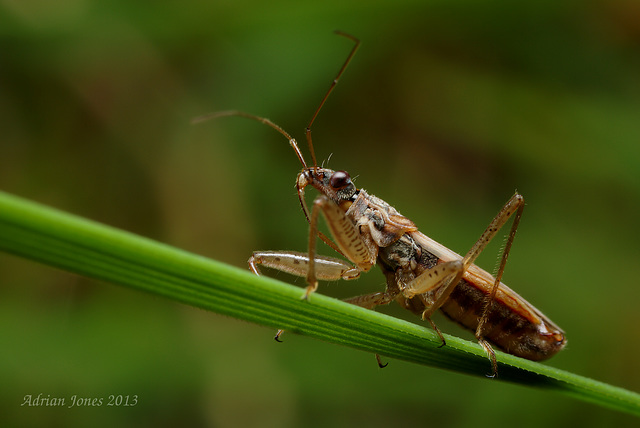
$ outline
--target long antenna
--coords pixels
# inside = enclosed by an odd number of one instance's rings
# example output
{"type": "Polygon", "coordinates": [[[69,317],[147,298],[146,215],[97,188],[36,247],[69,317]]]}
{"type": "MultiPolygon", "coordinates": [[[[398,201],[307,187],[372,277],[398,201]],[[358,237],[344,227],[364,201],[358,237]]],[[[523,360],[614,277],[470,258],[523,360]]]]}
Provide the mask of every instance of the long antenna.
{"type": "Polygon", "coordinates": [[[313,147],[311,133],[311,127],[320,111],[342,75],[358,49],[360,45],[360,40],[350,34],[337,30],[334,32],[341,36],[351,39],[355,44],[349,55],[331,84],[328,90],[321,101],[321,102],[311,119],[306,128],[306,133],[305,133],[308,144],[314,167],[318,167],[314,149],[313,147]]]}
{"type": "MultiPolygon", "coordinates": [[[[192,125],[220,117],[237,116],[247,118],[267,125],[281,134],[289,141],[304,169],[309,168],[301,152],[295,139],[281,127],[270,120],[266,118],[236,110],[227,110],[206,114],[192,119],[192,125]]],[[[358,49],[360,45],[360,40],[349,34],[338,30],[334,33],[352,40],[355,44],[341,68],[331,84],[328,90],[322,99],[320,104],[313,115],[306,128],[306,137],[313,162],[314,170],[318,168],[317,162],[311,136],[311,127],[323,106],[358,49]]],[[[303,211],[308,222],[310,222],[309,211],[304,201],[301,190],[296,183],[298,190],[298,195],[303,211]]],[[[318,236],[328,245],[341,254],[340,249],[325,235],[318,230],[318,236]]]]}
{"type": "Polygon", "coordinates": [[[300,150],[295,139],[290,136],[283,128],[266,118],[235,110],[229,110],[227,111],[222,111],[206,114],[192,119],[191,123],[195,124],[221,117],[232,116],[237,116],[247,118],[267,125],[277,131],[288,139],[291,146],[294,150],[304,169],[308,167],[300,150]]]}

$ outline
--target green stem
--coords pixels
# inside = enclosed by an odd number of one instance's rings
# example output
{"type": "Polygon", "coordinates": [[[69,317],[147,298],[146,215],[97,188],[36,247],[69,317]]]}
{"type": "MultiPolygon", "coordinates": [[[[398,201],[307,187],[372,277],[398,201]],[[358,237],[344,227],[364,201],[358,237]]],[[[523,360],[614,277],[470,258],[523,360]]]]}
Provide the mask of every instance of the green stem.
{"type": "MultiPolygon", "coordinates": [[[[0,192],[0,250],[73,272],[155,294],[218,313],[275,328],[282,328],[327,341],[390,357],[483,377],[490,369],[488,360],[477,344],[446,335],[447,345],[441,348],[439,339],[430,329],[345,303],[319,294],[312,295],[309,301],[302,301],[302,289],[268,278],[255,276],[246,271],[211,260],[135,235],[68,214],[0,192]]],[[[640,416],[640,395],[629,391],[571,373],[498,352],[499,380],[559,391],[583,400],[640,416]]]]}

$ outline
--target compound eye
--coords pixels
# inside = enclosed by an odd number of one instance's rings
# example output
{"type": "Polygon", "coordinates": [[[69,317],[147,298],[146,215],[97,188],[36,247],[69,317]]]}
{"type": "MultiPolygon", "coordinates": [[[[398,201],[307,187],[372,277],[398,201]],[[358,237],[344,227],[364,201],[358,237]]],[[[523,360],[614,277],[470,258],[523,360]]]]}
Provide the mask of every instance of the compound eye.
{"type": "Polygon", "coordinates": [[[332,188],[337,189],[341,189],[345,187],[350,184],[351,180],[349,174],[345,171],[337,171],[333,173],[329,181],[332,188]]]}

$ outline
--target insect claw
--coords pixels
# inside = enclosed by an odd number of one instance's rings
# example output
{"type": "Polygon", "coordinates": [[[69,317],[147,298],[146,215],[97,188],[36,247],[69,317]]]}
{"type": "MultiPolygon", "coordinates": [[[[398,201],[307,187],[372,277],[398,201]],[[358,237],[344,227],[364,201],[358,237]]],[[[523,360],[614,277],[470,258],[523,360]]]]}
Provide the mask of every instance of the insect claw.
{"type": "Polygon", "coordinates": [[[486,374],[485,376],[490,379],[494,379],[498,377],[498,376],[497,372],[495,372],[491,374],[486,374]]]}
{"type": "Polygon", "coordinates": [[[492,375],[485,375],[489,378],[493,379],[497,378],[498,370],[498,365],[495,353],[493,349],[489,343],[484,339],[478,336],[479,343],[482,347],[489,358],[491,363],[492,369],[492,375]]]}
{"type": "Polygon", "coordinates": [[[388,366],[388,363],[382,363],[381,358],[379,355],[380,354],[375,354],[375,356],[378,366],[382,369],[388,366]]]}
{"type": "Polygon", "coordinates": [[[318,283],[316,282],[312,285],[310,285],[306,287],[305,293],[302,297],[301,300],[309,300],[309,298],[310,294],[314,292],[317,288],[318,287],[318,283]]]}
{"type": "Polygon", "coordinates": [[[280,343],[284,342],[280,339],[281,334],[285,331],[283,330],[278,330],[274,338],[275,341],[280,343]]]}

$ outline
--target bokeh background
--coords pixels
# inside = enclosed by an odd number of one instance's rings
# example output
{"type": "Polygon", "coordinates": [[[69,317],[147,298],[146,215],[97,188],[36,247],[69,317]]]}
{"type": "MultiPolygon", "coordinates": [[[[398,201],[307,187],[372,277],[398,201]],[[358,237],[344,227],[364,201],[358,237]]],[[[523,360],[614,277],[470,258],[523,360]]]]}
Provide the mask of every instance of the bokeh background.
{"type": "MultiPolygon", "coordinates": [[[[505,2],[499,1],[151,2],[68,0],[54,2],[0,0],[0,189],[244,268],[253,249],[306,249],[307,226],[295,197],[294,180],[300,166],[284,138],[267,127],[235,117],[195,126],[189,120],[206,112],[233,108],[268,117],[304,141],[304,128],[353,44],[331,33],[337,28],[360,37],[362,46],[318,118],[313,133],[318,157],[357,176],[357,185],[393,204],[431,237],[464,254],[516,188],[528,202],[504,280],[564,328],[570,340],[566,349],[547,364],[637,391],[640,387],[639,281],[640,155],[640,3],[630,0],[505,2]]],[[[490,426],[506,423],[522,426],[631,426],[635,419],[556,394],[391,360],[388,368],[379,371],[372,355],[290,334],[278,345],[268,329],[0,254],[0,417],[2,426],[42,427],[111,426],[195,427],[490,426]],[[136,407],[57,408],[21,406],[25,395],[104,398],[112,394],[139,397],[136,407]]],[[[383,277],[376,270],[356,282],[322,285],[320,292],[342,298],[383,288],[383,277]]],[[[491,271],[500,243],[481,256],[479,264],[491,271]]],[[[443,331],[472,338],[443,317],[437,319],[443,331]]],[[[392,305],[383,312],[419,322],[392,305]]]]}

